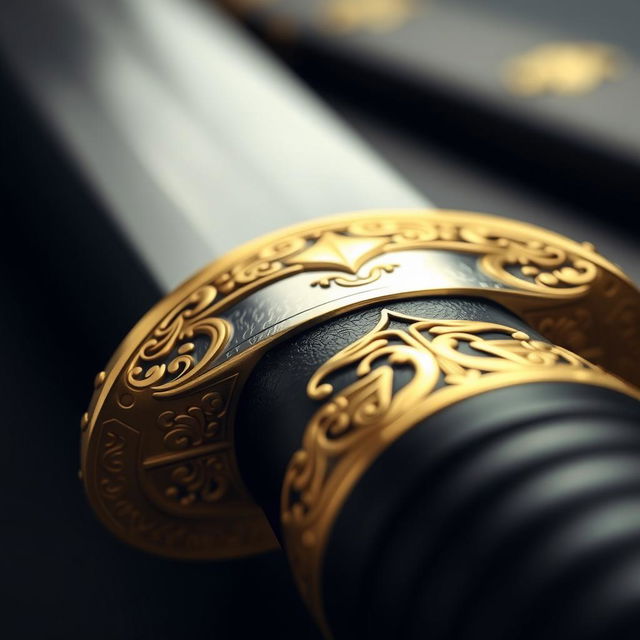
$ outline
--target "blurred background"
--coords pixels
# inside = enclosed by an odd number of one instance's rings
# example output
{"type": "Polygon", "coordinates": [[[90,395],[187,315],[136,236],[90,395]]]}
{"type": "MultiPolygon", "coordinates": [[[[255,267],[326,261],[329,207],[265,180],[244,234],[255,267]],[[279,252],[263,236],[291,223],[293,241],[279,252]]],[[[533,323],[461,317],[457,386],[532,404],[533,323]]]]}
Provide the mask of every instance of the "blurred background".
{"type": "MultiPolygon", "coordinates": [[[[152,25],[165,6],[192,8],[220,29],[255,42],[260,56],[272,57],[351,127],[417,191],[439,207],[483,211],[532,222],[589,242],[640,282],[635,223],[640,202],[640,4],[634,0],[563,0],[308,0],[227,0],[223,2],[118,0],[5,0],[0,8],[0,88],[2,116],[2,177],[0,191],[3,227],[1,325],[5,365],[0,368],[3,415],[1,423],[0,601],[3,605],[3,627],[6,638],[243,638],[266,632],[282,638],[319,638],[296,593],[281,553],[225,563],[185,563],[147,556],[118,542],[94,519],[77,478],[79,421],[92,392],[92,380],[134,322],[162,295],[162,288],[119,218],[138,215],[119,196],[138,187],[135,174],[122,171],[118,180],[103,184],[89,171],[48,116],[51,105],[32,83],[31,71],[38,68],[38,83],[82,62],[95,79],[108,70],[91,57],[93,41],[75,42],[85,20],[135,45],[140,24],[152,25]],[[56,39],[68,25],[68,48],[56,39]]],[[[76,116],[70,120],[88,146],[106,144],[105,133],[76,116]]],[[[207,64],[187,36],[180,45],[196,66],[207,64]]],[[[59,95],[63,109],[83,96],[59,95]]],[[[116,74],[114,85],[126,98],[128,87],[116,74]]],[[[212,198],[223,188],[211,177],[212,198]]],[[[209,88],[215,93],[218,77],[208,76],[209,88]]],[[[113,167],[102,165],[97,175],[108,175],[113,167]]],[[[224,219],[224,200],[216,213],[224,219]]],[[[136,125],[145,128],[145,112],[136,125]]]]}

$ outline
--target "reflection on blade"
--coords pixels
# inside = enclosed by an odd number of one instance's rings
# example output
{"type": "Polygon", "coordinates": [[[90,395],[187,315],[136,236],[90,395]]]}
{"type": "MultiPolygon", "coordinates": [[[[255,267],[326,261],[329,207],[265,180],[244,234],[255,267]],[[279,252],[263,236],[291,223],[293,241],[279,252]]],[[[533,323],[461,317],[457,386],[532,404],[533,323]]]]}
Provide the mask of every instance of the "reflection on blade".
{"type": "Polygon", "coordinates": [[[178,0],[6,0],[0,13],[0,46],[12,69],[45,120],[165,291],[224,251],[264,232],[315,216],[356,209],[424,206],[427,201],[410,187],[261,50],[210,7],[178,0]]]}

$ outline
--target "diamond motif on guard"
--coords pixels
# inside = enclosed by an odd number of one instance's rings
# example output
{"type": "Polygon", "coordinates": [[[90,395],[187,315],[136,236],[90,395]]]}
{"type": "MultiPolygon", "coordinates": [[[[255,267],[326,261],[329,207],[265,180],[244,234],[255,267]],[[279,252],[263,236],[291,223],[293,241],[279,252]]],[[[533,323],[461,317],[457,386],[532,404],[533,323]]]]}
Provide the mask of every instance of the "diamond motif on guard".
{"type": "Polygon", "coordinates": [[[314,268],[323,268],[340,270],[355,274],[361,266],[371,258],[379,254],[380,248],[388,242],[387,238],[381,237],[349,237],[329,231],[324,233],[313,245],[296,255],[284,261],[293,264],[302,264],[314,268]]]}

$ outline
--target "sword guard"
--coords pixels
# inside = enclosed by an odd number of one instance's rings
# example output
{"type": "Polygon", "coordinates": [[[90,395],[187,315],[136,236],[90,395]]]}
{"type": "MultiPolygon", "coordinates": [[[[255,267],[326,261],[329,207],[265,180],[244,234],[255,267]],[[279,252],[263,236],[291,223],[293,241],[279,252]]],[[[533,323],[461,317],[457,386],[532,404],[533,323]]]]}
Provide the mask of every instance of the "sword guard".
{"type": "MultiPolygon", "coordinates": [[[[437,210],[348,213],[300,225],[256,240],[211,263],[150,310],[131,331],[95,382],[96,390],[82,422],[82,472],[88,496],[99,517],[120,538],[147,551],[180,558],[219,559],[263,552],[283,544],[300,591],[327,636],[337,629],[340,637],[361,637],[337,599],[346,584],[362,593],[362,608],[389,596],[382,582],[369,579],[401,551],[386,540],[404,540],[409,530],[393,528],[396,518],[414,518],[412,507],[440,445],[433,438],[480,438],[480,433],[520,433],[516,425],[534,423],[546,434],[548,425],[593,412],[603,414],[599,424],[617,423],[626,435],[630,418],[638,419],[640,293],[623,273],[589,246],[527,224],[480,214],[437,210]],[[360,519],[371,523],[370,538],[359,547],[351,527],[360,519]],[[375,469],[385,468],[386,484],[375,469]]],[[[428,582],[389,566],[382,572],[406,599],[374,618],[391,629],[400,611],[409,628],[445,624],[419,609],[404,609],[406,602],[421,602],[428,582]]],[[[427,515],[434,506],[425,498],[415,501],[427,515]]],[[[427,516],[418,524],[423,535],[431,535],[427,516]]],[[[421,550],[402,541],[402,549],[421,550]]]]}

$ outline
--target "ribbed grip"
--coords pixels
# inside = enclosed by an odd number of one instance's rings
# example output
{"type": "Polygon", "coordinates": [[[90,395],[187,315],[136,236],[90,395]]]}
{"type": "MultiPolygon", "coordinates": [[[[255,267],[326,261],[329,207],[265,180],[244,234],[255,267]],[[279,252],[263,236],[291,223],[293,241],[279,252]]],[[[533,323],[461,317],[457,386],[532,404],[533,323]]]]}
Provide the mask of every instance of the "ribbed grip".
{"type": "MultiPolygon", "coordinates": [[[[494,390],[463,400],[423,420],[390,445],[361,477],[335,519],[324,555],[322,585],[325,616],[335,640],[363,638],[427,638],[435,640],[492,640],[638,638],[640,626],[640,403],[625,394],[596,386],[565,382],[535,382],[494,390]]],[[[238,418],[237,449],[242,475],[280,535],[279,508],[280,490],[286,464],[300,444],[306,423],[318,406],[304,395],[307,381],[317,366],[371,327],[380,312],[380,306],[345,315],[299,335],[266,355],[248,382],[238,418]]],[[[512,315],[492,303],[462,298],[430,298],[383,305],[399,312],[433,318],[458,318],[496,322],[535,334],[512,315]]]]}
{"type": "Polygon", "coordinates": [[[423,422],[385,452],[361,481],[339,515],[327,552],[324,579],[326,610],[338,637],[365,638],[388,637],[450,639],[577,639],[638,636],[640,593],[640,441],[637,403],[609,390],[570,384],[537,384],[505,389],[467,400],[423,422]]]}

